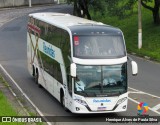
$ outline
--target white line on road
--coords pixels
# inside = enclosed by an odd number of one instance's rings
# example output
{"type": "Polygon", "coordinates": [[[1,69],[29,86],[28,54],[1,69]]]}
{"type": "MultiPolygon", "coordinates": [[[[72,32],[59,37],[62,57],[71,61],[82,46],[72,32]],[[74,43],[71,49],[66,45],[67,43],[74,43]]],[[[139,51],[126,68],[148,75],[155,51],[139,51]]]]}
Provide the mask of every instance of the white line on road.
{"type": "MultiPolygon", "coordinates": [[[[139,104],[140,102],[137,101],[129,97],[128,98],[129,100],[135,103],[139,104]]],[[[148,107],[149,109],[150,110],[155,113],[159,114],[160,116],[160,112],[154,110],[150,107],[148,107]]]]}
{"type": "MultiPolygon", "coordinates": [[[[1,64],[0,63],[0,67],[7,76],[8,78],[9,76],[9,78],[16,86],[24,96],[31,104],[36,110],[39,114],[40,116],[44,116],[44,115],[38,108],[29,98],[23,91],[20,87],[15,81],[9,74],[1,64]]],[[[46,118],[44,118],[47,122],[48,125],[53,125],[49,122],[48,121],[46,118]]]]}
{"type": "Polygon", "coordinates": [[[128,91],[128,93],[133,93],[140,94],[144,94],[144,92],[138,91],[134,92],[136,91],[128,91]]]}
{"type": "Polygon", "coordinates": [[[160,104],[157,105],[152,108],[152,110],[157,111],[159,108],[160,110],[160,104]]]}
{"type": "Polygon", "coordinates": [[[138,92],[141,92],[147,95],[151,96],[155,98],[159,98],[160,100],[160,97],[149,93],[138,90],[130,87],[128,87],[128,88],[138,92]]]}
{"type": "MultiPolygon", "coordinates": [[[[139,90],[129,87],[128,88],[140,93],[143,93],[156,98],[160,98],[159,96],[153,95],[139,90]]],[[[154,111],[152,112],[156,113],[160,115],[160,112],[159,112],[156,110],[150,107],[149,106],[149,110],[154,111]]],[[[140,102],[137,101],[129,97],[128,98],[128,99],[135,103],[139,104],[140,102]]],[[[159,108],[160,108],[160,107],[159,106],[159,108]]]]}

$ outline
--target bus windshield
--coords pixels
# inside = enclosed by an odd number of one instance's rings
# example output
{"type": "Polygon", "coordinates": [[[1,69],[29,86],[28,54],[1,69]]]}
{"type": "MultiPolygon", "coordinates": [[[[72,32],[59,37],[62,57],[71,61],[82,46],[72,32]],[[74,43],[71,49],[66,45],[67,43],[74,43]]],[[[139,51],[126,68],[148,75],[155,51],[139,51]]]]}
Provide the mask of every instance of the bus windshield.
{"type": "Polygon", "coordinates": [[[92,35],[88,36],[87,35],[85,36],[73,36],[73,51],[74,57],[85,59],[98,59],[115,58],[127,56],[126,55],[124,43],[123,37],[120,35],[107,35],[91,36],[92,35]]]}
{"type": "Polygon", "coordinates": [[[123,63],[125,64],[106,66],[91,66],[77,65],[77,76],[74,81],[74,92],[79,95],[81,95],[87,97],[94,97],[113,96],[117,96],[123,93],[127,92],[127,63],[123,63]]]}

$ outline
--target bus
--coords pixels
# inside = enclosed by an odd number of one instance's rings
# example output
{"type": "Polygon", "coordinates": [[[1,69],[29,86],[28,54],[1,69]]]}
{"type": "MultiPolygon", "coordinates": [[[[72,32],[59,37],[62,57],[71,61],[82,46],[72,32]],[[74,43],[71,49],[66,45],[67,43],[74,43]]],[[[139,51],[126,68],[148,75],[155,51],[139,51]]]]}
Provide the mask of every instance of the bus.
{"type": "Polygon", "coordinates": [[[138,73],[138,67],[136,62],[129,58],[127,55],[124,37],[122,31],[118,28],[98,22],[78,17],[63,13],[56,13],[48,12],[46,13],[37,13],[29,14],[29,17],[27,27],[27,48],[28,68],[29,72],[33,77],[38,86],[40,86],[44,88],[60,102],[65,110],[69,110],[73,113],[98,113],[121,112],[127,110],[128,96],[127,90],[128,88],[127,65],[129,61],[132,68],[132,74],[135,75],[138,73]]]}

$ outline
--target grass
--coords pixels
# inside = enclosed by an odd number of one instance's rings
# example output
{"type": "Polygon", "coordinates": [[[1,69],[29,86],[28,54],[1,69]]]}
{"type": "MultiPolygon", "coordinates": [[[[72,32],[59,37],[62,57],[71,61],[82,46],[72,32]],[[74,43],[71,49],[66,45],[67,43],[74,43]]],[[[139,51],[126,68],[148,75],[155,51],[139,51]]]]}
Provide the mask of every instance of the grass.
{"type": "MultiPolygon", "coordinates": [[[[8,83],[0,76],[0,116],[20,116],[15,108],[14,106],[13,108],[11,101],[8,101],[8,99],[4,94],[1,89],[5,89],[3,88],[7,89],[5,88],[8,87],[8,83]]],[[[26,125],[27,123],[27,125],[30,123],[13,122],[11,123],[9,122],[2,122],[4,123],[0,123],[0,124],[7,125],[26,125]]],[[[37,125],[43,125],[43,123],[34,123],[37,125]]],[[[31,116],[35,116],[37,115],[33,115],[33,112],[31,116]]],[[[1,122],[1,117],[0,120],[1,122]]]]}
{"type": "MultiPolygon", "coordinates": [[[[13,109],[15,108],[13,108],[11,103],[7,100],[6,96],[2,93],[1,89],[3,89],[3,87],[7,87],[7,84],[1,76],[0,77],[0,86],[1,84],[2,88],[0,88],[0,116],[18,116],[16,110],[13,109]]],[[[5,122],[7,123],[3,123],[3,125],[17,125],[17,123],[9,123],[5,122]]],[[[24,125],[24,123],[18,123],[18,125],[24,125]]]]}
{"type": "Polygon", "coordinates": [[[9,103],[7,99],[1,91],[0,92],[0,116],[16,116],[17,115],[15,111],[12,107],[10,103],[9,103]]]}
{"type": "Polygon", "coordinates": [[[142,44],[142,48],[140,49],[138,49],[138,24],[137,9],[135,6],[134,12],[132,15],[126,18],[120,19],[118,17],[114,16],[107,16],[107,15],[103,17],[97,12],[96,15],[94,12],[93,20],[96,20],[100,22],[120,28],[123,31],[126,43],[128,53],[129,52],[133,52],[140,56],[147,56],[151,58],[153,60],[159,61],[160,63],[160,25],[158,26],[153,24],[152,14],[151,11],[148,10],[143,8],[142,11],[142,33],[143,37],[142,44]]]}
{"type": "MultiPolygon", "coordinates": [[[[0,116],[17,116],[17,113],[16,112],[8,101],[7,99],[1,91],[0,92],[0,116]]],[[[4,124],[4,122],[1,124],[6,125],[26,125],[23,123],[9,123],[5,122],[4,124]]]]}

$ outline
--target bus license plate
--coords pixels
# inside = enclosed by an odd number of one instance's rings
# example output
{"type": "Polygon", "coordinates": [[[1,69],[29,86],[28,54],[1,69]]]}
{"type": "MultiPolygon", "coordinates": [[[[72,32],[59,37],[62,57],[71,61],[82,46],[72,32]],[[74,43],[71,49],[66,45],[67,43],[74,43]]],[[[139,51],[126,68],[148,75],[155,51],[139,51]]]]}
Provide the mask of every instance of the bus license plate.
{"type": "Polygon", "coordinates": [[[98,107],[97,110],[106,110],[108,108],[106,107],[98,107]]]}

